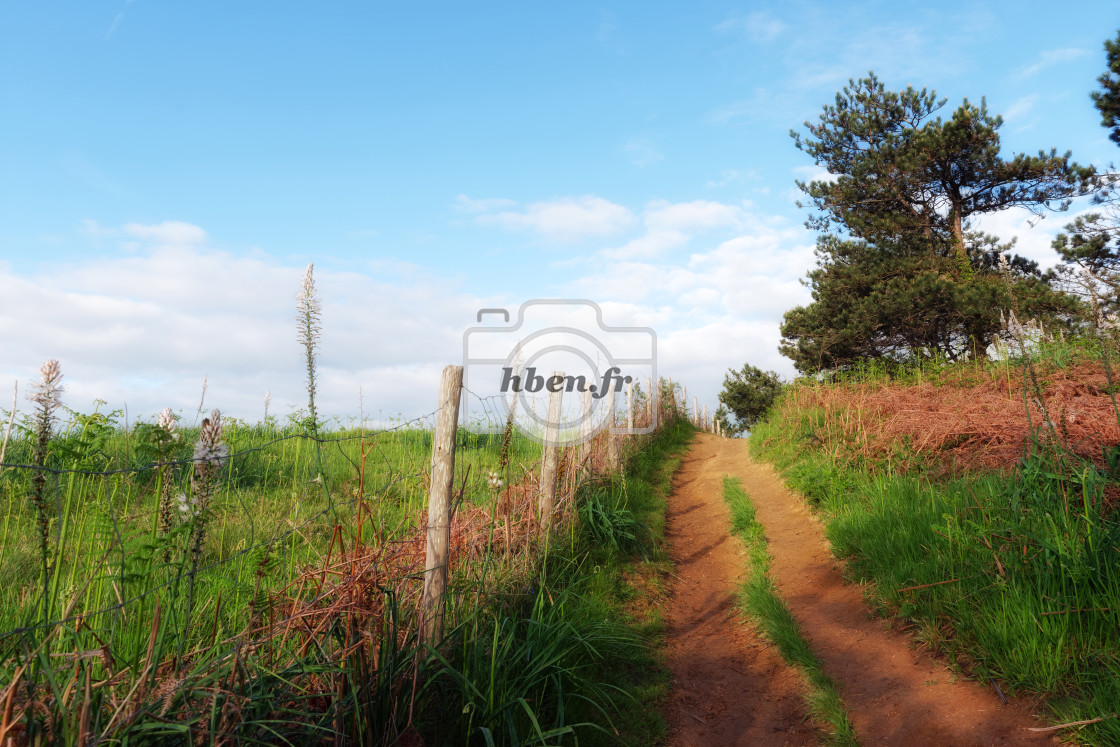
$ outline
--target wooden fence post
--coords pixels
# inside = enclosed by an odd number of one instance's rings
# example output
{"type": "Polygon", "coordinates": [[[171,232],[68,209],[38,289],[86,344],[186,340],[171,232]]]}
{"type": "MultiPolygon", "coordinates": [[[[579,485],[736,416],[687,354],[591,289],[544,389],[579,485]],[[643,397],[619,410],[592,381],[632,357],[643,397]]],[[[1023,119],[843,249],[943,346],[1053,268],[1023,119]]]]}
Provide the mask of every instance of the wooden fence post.
{"type": "Polygon", "coordinates": [[[454,476],[455,446],[464,368],[452,365],[443,369],[439,394],[439,407],[434,430],[428,509],[426,560],[422,599],[421,625],[423,642],[434,646],[442,639],[445,611],[445,595],[448,577],[450,524],[450,500],[454,476]]]}
{"type": "Polygon", "coordinates": [[[607,396],[607,426],[604,432],[607,439],[608,461],[609,465],[613,469],[618,467],[618,453],[616,436],[613,431],[616,423],[615,396],[615,387],[609,386],[607,396]]]}
{"type": "Polygon", "coordinates": [[[584,471],[590,472],[590,465],[587,460],[591,452],[591,439],[592,435],[591,422],[591,415],[593,407],[591,390],[584,390],[582,394],[582,405],[580,427],[580,443],[578,452],[581,476],[584,471]]]}
{"type": "Polygon", "coordinates": [[[646,427],[651,426],[653,422],[653,405],[654,399],[652,382],[651,378],[647,376],[646,378],[647,390],[646,413],[647,418],[646,427]]]}
{"type": "Polygon", "coordinates": [[[627,382],[627,429],[632,434],[634,427],[633,381],[627,382]]]}
{"type": "MultiPolygon", "coordinates": [[[[562,407],[563,385],[550,393],[548,412],[548,416],[543,447],[542,462],[538,503],[539,522],[542,527],[551,526],[555,504],[559,442],[559,428],[562,415],[562,407]]],[[[554,372],[552,379],[558,376],[562,380],[564,376],[563,372],[554,372]]]]}
{"type": "Polygon", "coordinates": [[[694,395],[693,400],[693,412],[692,421],[695,426],[699,426],[699,417],[698,400],[694,395]]]}

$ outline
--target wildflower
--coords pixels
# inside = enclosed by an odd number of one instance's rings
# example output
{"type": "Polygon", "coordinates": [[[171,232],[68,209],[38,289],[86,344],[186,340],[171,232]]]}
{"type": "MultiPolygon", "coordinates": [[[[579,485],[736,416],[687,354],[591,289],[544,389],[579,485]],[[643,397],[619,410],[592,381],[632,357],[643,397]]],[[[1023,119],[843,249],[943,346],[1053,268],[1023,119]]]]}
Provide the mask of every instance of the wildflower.
{"type": "Polygon", "coordinates": [[[48,416],[53,420],[53,413],[59,403],[59,395],[64,391],[59,382],[63,376],[58,359],[50,359],[41,366],[41,380],[36,385],[36,393],[30,396],[31,401],[37,403],[48,416]]]}
{"type": "Polygon", "coordinates": [[[309,423],[313,436],[317,431],[317,414],[315,404],[315,396],[317,388],[316,375],[316,348],[321,330],[321,305],[314,282],[313,271],[313,263],[309,263],[297,299],[297,315],[299,339],[306,352],[307,388],[309,399],[309,423]]]}
{"type": "Polygon", "coordinates": [[[167,434],[167,441],[177,442],[182,439],[177,430],[177,421],[170,407],[165,407],[160,413],[157,419],[157,426],[167,434]]]}
{"type": "Polygon", "coordinates": [[[222,442],[222,432],[221,415],[219,409],[213,409],[209,418],[203,419],[199,438],[195,445],[193,456],[193,460],[197,463],[210,466],[220,467],[229,456],[228,446],[222,442]]]}
{"type": "Polygon", "coordinates": [[[180,492],[176,497],[176,501],[184,520],[189,520],[194,515],[194,502],[187,497],[185,493],[180,492]]]}
{"type": "MultiPolygon", "coordinates": [[[[45,466],[56,409],[60,405],[59,396],[64,389],[59,383],[63,375],[58,360],[50,359],[41,366],[41,380],[35,386],[35,392],[29,398],[39,406],[35,421],[36,430],[32,459],[33,463],[41,468],[45,466]]],[[[32,483],[33,490],[31,498],[37,512],[42,580],[46,583],[48,571],[48,555],[49,521],[46,511],[44,492],[46,481],[46,473],[42,468],[33,472],[32,483]]]]}
{"type": "MultiPolygon", "coordinates": [[[[191,548],[192,568],[197,568],[205,541],[206,527],[210,504],[217,488],[217,474],[229,456],[228,446],[222,442],[222,430],[221,415],[219,409],[213,409],[209,418],[203,418],[199,438],[194,447],[193,458],[195,464],[192,482],[192,499],[189,505],[191,515],[198,517],[192,536],[191,548]]],[[[181,511],[184,504],[180,503],[181,511]]]]}
{"type": "Polygon", "coordinates": [[[487,481],[490,488],[496,491],[503,487],[504,483],[497,472],[492,471],[488,473],[487,481]]]}

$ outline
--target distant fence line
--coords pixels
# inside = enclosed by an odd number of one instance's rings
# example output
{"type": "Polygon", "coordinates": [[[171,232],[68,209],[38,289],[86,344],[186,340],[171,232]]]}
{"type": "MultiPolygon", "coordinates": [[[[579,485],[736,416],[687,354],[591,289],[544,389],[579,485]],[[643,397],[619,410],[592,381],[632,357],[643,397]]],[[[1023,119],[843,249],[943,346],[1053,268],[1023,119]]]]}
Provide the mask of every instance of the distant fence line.
{"type": "MultiPolygon", "coordinates": [[[[421,528],[427,538],[428,555],[425,569],[424,620],[442,620],[449,550],[450,506],[457,451],[464,447],[457,439],[459,403],[464,395],[474,397],[489,416],[501,412],[491,401],[497,397],[481,397],[462,386],[462,366],[446,366],[442,376],[437,409],[393,426],[351,435],[334,437],[302,433],[285,435],[228,455],[229,465],[251,454],[264,452],[271,447],[293,440],[310,441],[318,448],[350,442],[375,440],[379,435],[390,434],[433,423],[432,463],[415,471],[400,471],[385,483],[347,500],[337,501],[327,488],[328,505],[304,518],[302,522],[233,552],[230,556],[179,573],[145,591],[100,608],[42,622],[0,631],[0,641],[115,611],[119,611],[189,577],[242,559],[252,553],[278,544],[337,511],[385,494],[389,489],[405,481],[433,475],[428,494],[427,525],[421,528]]],[[[185,468],[196,463],[192,458],[148,462],[142,466],[99,470],[67,468],[18,463],[0,463],[0,470],[43,472],[54,476],[77,475],[100,478],[138,476],[165,468],[185,468]]],[[[560,450],[554,434],[541,448],[541,459],[527,469],[541,468],[538,497],[538,523],[547,530],[555,508],[557,466],[560,450]]],[[[658,382],[670,396],[666,404],[669,413],[685,413],[696,428],[719,433],[719,422],[709,417],[706,405],[698,409],[695,396],[691,413],[687,408],[687,391],[682,389],[679,401],[671,379],[658,382]]],[[[626,387],[626,427],[632,431],[636,420],[651,418],[653,409],[659,407],[659,393],[647,377],[643,411],[636,413],[633,388],[626,387]]],[[[613,418],[606,431],[608,463],[612,469],[618,466],[617,442],[610,430],[614,425],[614,402],[608,403],[613,418]]],[[[563,391],[552,393],[549,410],[558,413],[563,391]]],[[[437,638],[443,623],[433,623],[427,635],[437,638]]],[[[115,523],[114,508],[109,502],[110,519],[115,523]]],[[[343,452],[343,456],[357,469],[357,464],[343,452]]],[[[56,556],[63,549],[56,545],[56,556]]],[[[252,524],[252,512],[246,512],[252,524]]],[[[58,568],[58,557],[52,567],[58,568]]]]}

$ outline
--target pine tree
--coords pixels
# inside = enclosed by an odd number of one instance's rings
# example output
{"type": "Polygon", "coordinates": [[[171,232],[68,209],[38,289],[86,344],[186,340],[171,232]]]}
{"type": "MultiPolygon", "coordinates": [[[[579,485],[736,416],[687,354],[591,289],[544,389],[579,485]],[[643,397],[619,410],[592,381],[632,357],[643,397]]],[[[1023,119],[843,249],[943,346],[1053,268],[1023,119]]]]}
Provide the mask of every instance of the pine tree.
{"type": "MultiPolygon", "coordinates": [[[[1093,302],[1102,306],[1098,311],[1120,313],[1120,174],[1111,164],[1108,171],[1099,177],[1099,188],[1092,201],[1102,210],[1081,216],[1065,226],[1065,232],[1056,236],[1053,246],[1063,260],[1061,270],[1069,285],[1079,292],[1089,291],[1094,298],[1093,302]]],[[[1107,70],[1097,79],[1103,90],[1091,92],[1091,97],[1102,116],[1102,125],[1111,130],[1109,138],[1120,145],[1120,31],[1115,40],[1105,40],[1107,70]]]]}
{"type": "Polygon", "coordinates": [[[1109,137],[1120,146],[1120,31],[1115,40],[1106,40],[1104,44],[1105,48],[1108,68],[1098,79],[1103,90],[1090,94],[1102,117],[1102,125],[1111,130],[1109,137]]]}
{"type": "Polygon", "coordinates": [[[938,354],[954,359],[969,355],[982,356],[1000,329],[999,309],[1015,306],[1021,316],[1058,316],[1068,312],[1072,302],[1050,288],[1051,278],[1032,263],[1015,256],[1004,273],[998,271],[997,256],[1011,247],[972,229],[972,217],[1018,206],[1038,213],[1067,207],[1071,197],[1084,193],[1093,179],[1093,169],[1081,167],[1055,152],[1001,158],[998,131],[1003,119],[965,101],[946,122],[935,115],[946,102],[927,90],[888,91],[873,74],[849,83],[823,111],[817,124],[806,122],[807,136],[791,131],[795,144],[829,172],[829,178],[798,184],[816,210],[806,225],[819,231],[817,267],[807,276],[814,303],[787,312],[782,328],[782,350],[803,372],[842,366],[865,357],[899,361],[938,354]]]}

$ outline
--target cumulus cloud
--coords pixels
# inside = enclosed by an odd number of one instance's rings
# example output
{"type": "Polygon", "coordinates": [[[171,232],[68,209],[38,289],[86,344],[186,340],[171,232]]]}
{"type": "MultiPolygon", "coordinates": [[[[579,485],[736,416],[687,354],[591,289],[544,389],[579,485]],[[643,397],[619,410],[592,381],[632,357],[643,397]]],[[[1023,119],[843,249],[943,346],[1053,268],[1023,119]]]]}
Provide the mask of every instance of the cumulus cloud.
{"type": "Polygon", "coordinates": [[[651,229],[666,229],[684,231],[699,231],[739,225],[745,215],[741,206],[706,200],[697,200],[689,202],[671,203],[664,200],[654,200],[647,205],[644,214],[645,225],[651,229]]]}
{"type": "Polygon", "coordinates": [[[1002,241],[1016,240],[1013,252],[1037,262],[1045,269],[1056,265],[1059,258],[1051,244],[1056,235],[1062,231],[1064,226],[1074,220],[1079,213],[1074,212],[1062,213],[1047,212],[1042,219],[1023,208],[1013,208],[972,218],[973,228],[998,237],[1002,241]]]}
{"type": "Polygon", "coordinates": [[[596,270],[572,281],[573,295],[599,301],[610,321],[654,327],[659,337],[659,366],[676,380],[686,381],[690,391],[714,408],[724,372],[748,362],[792,376],[792,364],[778,354],[780,321],[787,310],[812,300],[808,290],[800,281],[815,261],[812,235],[802,227],[788,225],[781,219],[752,213],[749,204],[730,204],[704,200],[676,203],[659,200],[648,203],[642,215],[646,233],[621,247],[600,252],[588,265],[596,270]]]}
{"type": "MultiPolygon", "coordinates": [[[[0,311],[0,334],[6,345],[0,380],[19,379],[25,387],[44,359],[60,358],[67,376],[67,405],[87,410],[98,397],[117,409],[127,403],[131,418],[150,417],[167,405],[192,419],[197,409],[203,375],[208,376],[207,405],[253,421],[260,419],[265,391],[272,390],[272,412],[281,416],[304,405],[302,355],[295,337],[295,297],[306,262],[281,260],[260,251],[238,253],[212,248],[204,228],[176,222],[106,226],[90,221],[80,233],[90,243],[133,242],[138,247],[130,253],[92,251],[89,258],[26,271],[0,263],[0,279],[8,301],[0,311]]],[[[654,327],[661,339],[661,369],[714,407],[724,371],[748,361],[792,374],[776,353],[781,314],[808,299],[808,291],[797,282],[813,262],[811,237],[805,229],[752,211],[750,203],[653,200],[635,209],[589,196],[528,205],[517,211],[492,203],[469,215],[491,219],[495,227],[535,231],[547,237],[576,235],[591,240],[610,232],[630,232],[629,242],[584,257],[552,281],[553,298],[589,298],[602,304],[607,324],[654,327]]],[[[361,387],[366,415],[374,419],[431,412],[441,367],[461,360],[463,335],[479,308],[510,305],[511,298],[474,296],[459,285],[404,262],[381,260],[360,268],[316,262],[316,279],[323,301],[319,405],[322,412],[356,416],[361,387]]]]}
{"type": "Polygon", "coordinates": [[[189,246],[203,244],[207,239],[207,232],[199,227],[188,223],[177,221],[166,221],[153,225],[146,225],[138,223],[128,223],[123,228],[124,234],[154,243],[159,244],[179,246],[189,246]]]}
{"type": "MultiPolygon", "coordinates": [[[[205,230],[188,224],[166,222],[152,226],[133,224],[111,231],[119,237],[136,237],[142,246],[133,254],[54,263],[36,272],[16,272],[8,265],[0,266],[0,284],[5,288],[6,302],[0,310],[0,333],[6,344],[1,379],[29,381],[44,359],[59,358],[65,367],[69,406],[86,410],[94,399],[107,399],[114,408],[128,406],[131,416],[152,415],[166,405],[193,416],[204,374],[208,376],[207,404],[239,417],[259,419],[265,391],[272,390],[273,412],[281,415],[305,403],[302,361],[295,334],[295,297],[306,264],[290,264],[261,253],[244,257],[205,246],[205,230]]],[[[485,302],[432,275],[410,273],[408,265],[381,265],[369,273],[316,266],[316,280],[324,305],[320,360],[320,409],[327,413],[357,415],[359,386],[363,388],[367,412],[419,414],[433,409],[440,369],[461,359],[462,332],[485,302]]]]}
{"type": "Polygon", "coordinates": [[[822,181],[830,183],[837,181],[838,176],[828,171],[823,167],[816,165],[795,166],[792,170],[797,180],[807,182],[818,181],[822,181]]]}
{"type": "Polygon", "coordinates": [[[586,195],[534,203],[519,211],[488,212],[479,216],[476,220],[483,225],[492,225],[509,230],[527,230],[552,240],[567,241],[589,237],[606,236],[619,233],[634,224],[635,218],[630,209],[593,195],[586,195]]]}

